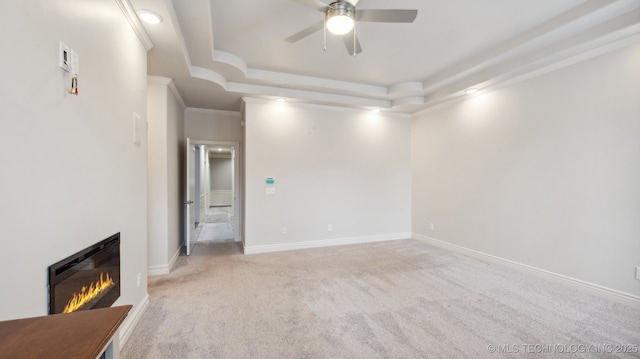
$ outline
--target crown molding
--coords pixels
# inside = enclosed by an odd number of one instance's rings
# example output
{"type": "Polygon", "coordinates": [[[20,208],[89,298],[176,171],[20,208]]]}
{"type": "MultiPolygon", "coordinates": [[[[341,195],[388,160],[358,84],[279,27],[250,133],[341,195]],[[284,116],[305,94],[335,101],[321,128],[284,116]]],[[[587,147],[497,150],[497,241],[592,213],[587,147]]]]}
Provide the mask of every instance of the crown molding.
{"type": "Polygon", "coordinates": [[[148,34],[144,28],[137,15],[133,7],[128,0],[114,0],[118,5],[122,11],[129,23],[132,28],[138,37],[145,49],[147,51],[151,50],[154,46],[148,34]]]}
{"type": "Polygon", "coordinates": [[[164,85],[169,89],[179,103],[183,108],[187,107],[179,91],[175,85],[175,82],[170,78],[150,75],[146,77],[148,82],[157,84],[164,85]]]}
{"type": "Polygon", "coordinates": [[[232,117],[241,118],[241,113],[238,111],[227,111],[219,110],[207,109],[199,108],[187,107],[184,112],[190,113],[205,114],[209,115],[226,116],[232,117]]]}
{"type": "MultiPolygon", "coordinates": [[[[372,113],[370,108],[339,107],[332,104],[323,104],[294,101],[282,103],[277,103],[271,99],[248,96],[244,96],[242,99],[244,103],[253,103],[271,105],[296,107],[301,108],[318,109],[353,113],[370,115],[372,113]]],[[[405,119],[410,119],[412,116],[408,114],[390,111],[381,111],[374,114],[375,116],[390,117],[405,119]]]]}
{"type": "Polygon", "coordinates": [[[167,77],[158,76],[148,75],[147,77],[147,81],[153,83],[165,85],[167,85],[172,82],[172,79],[167,77]]]}

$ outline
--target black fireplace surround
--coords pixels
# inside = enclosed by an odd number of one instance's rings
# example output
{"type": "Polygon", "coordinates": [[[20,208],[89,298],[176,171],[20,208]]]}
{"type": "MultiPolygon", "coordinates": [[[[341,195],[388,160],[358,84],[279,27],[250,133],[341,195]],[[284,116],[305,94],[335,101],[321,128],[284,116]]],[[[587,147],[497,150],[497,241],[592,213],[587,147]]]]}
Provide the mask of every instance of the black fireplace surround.
{"type": "Polygon", "coordinates": [[[55,314],[79,310],[84,310],[109,307],[120,297],[120,232],[107,238],[50,266],[48,271],[49,275],[49,314],[55,314]]]}

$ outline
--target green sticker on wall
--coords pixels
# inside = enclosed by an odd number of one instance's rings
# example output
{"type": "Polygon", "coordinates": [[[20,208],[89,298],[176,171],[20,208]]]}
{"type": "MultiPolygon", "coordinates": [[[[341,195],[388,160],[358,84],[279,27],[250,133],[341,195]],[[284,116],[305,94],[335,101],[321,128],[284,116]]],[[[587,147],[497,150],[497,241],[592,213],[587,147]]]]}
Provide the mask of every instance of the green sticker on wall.
{"type": "Polygon", "coordinates": [[[275,183],[275,179],[272,177],[267,177],[265,181],[267,185],[268,184],[271,185],[275,183]]]}

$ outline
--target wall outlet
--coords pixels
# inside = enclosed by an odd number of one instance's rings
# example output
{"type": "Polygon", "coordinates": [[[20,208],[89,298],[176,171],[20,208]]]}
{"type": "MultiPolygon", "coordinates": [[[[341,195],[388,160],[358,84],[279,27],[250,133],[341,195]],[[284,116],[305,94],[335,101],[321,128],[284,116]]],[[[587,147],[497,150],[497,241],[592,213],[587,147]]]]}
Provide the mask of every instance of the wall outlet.
{"type": "Polygon", "coordinates": [[[640,280],[640,266],[636,266],[635,276],[636,280],[640,280]]]}
{"type": "Polygon", "coordinates": [[[287,227],[285,226],[283,227],[282,228],[282,234],[286,234],[287,232],[287,227]]]}
{"type": "Polygon", "coordinates": [[[333,231],[333,226],[332,224],[328,224],[327,230],[330,232],[333,231]]]}
{"type": "Polygon", "coordinates": [[[432,223],[430,223],[429,227],[431,231],[434,231],[434,224],[432,223]]]}
{"type": "Polygon", "coordinates": [[[137,276],[137,287],[140,287],[141,286],[141,282],[142,278],[140,271],[137,276]]]}

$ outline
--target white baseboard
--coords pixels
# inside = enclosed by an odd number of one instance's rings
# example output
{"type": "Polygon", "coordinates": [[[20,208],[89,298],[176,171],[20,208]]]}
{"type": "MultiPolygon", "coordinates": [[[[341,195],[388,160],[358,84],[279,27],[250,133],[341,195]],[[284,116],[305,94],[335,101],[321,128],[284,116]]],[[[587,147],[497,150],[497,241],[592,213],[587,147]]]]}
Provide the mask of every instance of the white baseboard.
{"type": "Polygon", "coordinates": [[[162,275],[169,274],[176,262],[179,256],[181,248],[181,245],[166,265],[159,265],[149,266],[148,269],[147,275],[150,276],[162,275]]]}
{"type": "Polygon", "coordinates": [[[181,252],[181,247],[180,245],[170,260],[168,264],[169,269],[169,273],[172,270],[181,252]]]}
{"type": "Polygon", "coordinates": [[[329,239],[288,243],[251,246],[244,246],[244,254],[250,254],[267,253],[294,250],[326,247],[344,245],[366,243],[395,240],[406,239],[411,238],[411,232],[402,232],[404,233],[399,233],[365,236],[329,239]]]}
{"type": "Polygon", "coordinates": [[[121,326],[119,330],[120,349],[122,349],[133,332],[133,331],[142,317],[144,313],[148,307],[149,303],[149,296],[150,295],[146,294],[141,302],[136,306],[134,306],[133,311],[129,313],[126,319],[121,326]]]}
{"type": "Polygon", "coordinates": [[[582,290],[594,295],[621,303],[634,307],[640,308],[640,297],[634,295],[564,275],[496,256],[457,245],[416,233],[412,233],[412,237],[430,244],[473,257],[477,259],[505,266],[536,275],[577,289],[582,290]]]}

